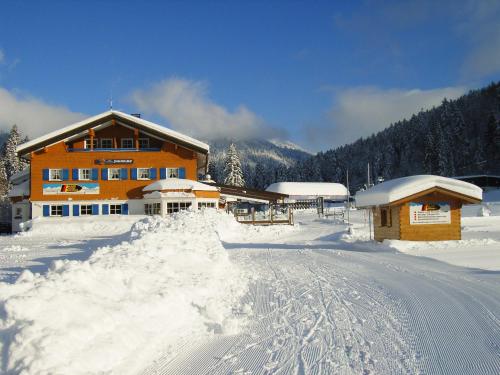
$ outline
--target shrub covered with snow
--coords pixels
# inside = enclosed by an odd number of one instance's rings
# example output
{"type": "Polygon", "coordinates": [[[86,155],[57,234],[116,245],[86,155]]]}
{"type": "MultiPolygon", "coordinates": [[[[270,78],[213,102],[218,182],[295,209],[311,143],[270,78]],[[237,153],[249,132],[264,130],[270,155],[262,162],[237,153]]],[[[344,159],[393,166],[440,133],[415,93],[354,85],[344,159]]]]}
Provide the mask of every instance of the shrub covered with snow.
{"type": "Polygon", "coordinates": [[[2,359],[1,368],[4,372],[19,374],[130,374],[138,372],[161,354],[166,355],[181,339],[209,335],[215,332],[232,332],[237,326],[234,312],[238,310],[238,300],[247,289],[247,279],[238,267],[231,263],[217,235],[218,229],[234,225],[234,219],[225,214],[209,210],[202,212],[183,212],[166,219],[151,217],[140,220],[131,228],[130,239],[116,246],[98,249],[87,261],[56,261],[46,276],[25,271],[14,284],[0,284],[2,359]]]}

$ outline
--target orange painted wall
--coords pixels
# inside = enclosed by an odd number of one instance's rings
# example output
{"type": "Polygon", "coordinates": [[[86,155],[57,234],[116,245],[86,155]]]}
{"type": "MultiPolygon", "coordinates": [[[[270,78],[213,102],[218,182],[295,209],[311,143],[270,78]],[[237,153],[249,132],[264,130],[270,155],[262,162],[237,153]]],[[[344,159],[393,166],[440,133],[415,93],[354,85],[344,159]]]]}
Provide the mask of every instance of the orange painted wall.
{"type": "MultiPolygon", "coordinates": [[[[197,180],[197,161],[195,152],[177,146],[169,142],[163,142],[161,151],[153,152],[120,151],[114,152],[99,151],[87,152],[67,152],[65,142],[60,142],[44,149],[31,154],[31,201],[67,201],[70,196],[74,200],[119,199],[133,199],[142,198],[142,188],[150,184],[152,180],[130,180],[130,168],[171,168],[184,167],[186,171],[186,179],[197,180]],[[100,183],[100,194],[92,195],[73,194],[61,195],[43,195],[42,187],[44,183],[57,183],[59,182],[43,181],[43,172],[44,168],[69,168],[69,180],[61,182],[72,183],[71,168],[99,168],[99,181],[87,181],[100,183]],[[101,168],[129,168],[128,179],[123,181],[101,181],[101,168]],[[95,164],[95,159],[133,159],[133,164],[109,165],[99,165],[95,164]]],[[[160,178],[159,170],[156,179],[160,178]]]]}

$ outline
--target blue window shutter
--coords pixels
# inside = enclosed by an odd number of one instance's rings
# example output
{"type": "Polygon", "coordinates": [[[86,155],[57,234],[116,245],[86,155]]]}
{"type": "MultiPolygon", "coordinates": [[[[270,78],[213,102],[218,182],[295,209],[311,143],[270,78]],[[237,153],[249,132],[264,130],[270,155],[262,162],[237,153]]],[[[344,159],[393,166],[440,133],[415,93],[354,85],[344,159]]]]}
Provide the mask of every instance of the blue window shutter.
{"type": "Polygon", "coordinates": [[[73,207],[73,216],[79,216],[79,205],[74,204],[73,207]]]}
{"type": "Polygon", "coordinates": [[[63,205],[62,210],[62,216],[69,216],[69,205],[63,205]]]}
{"type": "Polygon", "coordinates": [[[167,169],[165,168],[160,168],[160,179],[166,179],[167,171],[167,169]]]}
{"type": "Polygon", "coordinates": [[[79,172],[77,168],[73,168],[75,169],[72,169],[72,180],[77,181],[79,178],[79,173],[77,172],[79,172]]]}
{"type": "Polygon", "coordinates": [[[93,181],[97,181],[98,179],[98,169],[96,168],[92,168],[92,179],[93,181]]]}
{"type": "Polygon", "coordinates": [[[183,167],[181,168],[179,168],[179,178],[185,179],[186,177],[185,168],[183,167]]]}
{"type": "Polygon", "coordinates": [[[121,210],[122,208],[122,214],[124,215],[128,215],[128,204],[127,203],[123,204],[122,205],[121,210]]]}
{"type": "Polygon", "coordinates": [[[121,168],[120,175],[120,179],[123,180],[127,180],[128,178],[128,169],[126,168],[121,168]]]}
{"type": "Polygon", "coordinates": [[[131,179],[133,180],[137,180],[137,168],[131,168],[131,179]]]}
{"type": "Polygon", "coordinates": [[[50,180],[49,179],[49,169],[43,169],[42,172],[43,176],[43,180],[46,181],[50,180]]]}
{"type": "Polygon", "coordinates": [[[102,204],[102,214],[104,215],[108,215],[109,213],[109,205],[107,204],[102,204]]]}
{"type": "Polygon", "coordinates": [[[43,205],[43,216],[46,217],[50,216],[50,206],[48,205],[43,205]]]}
{"type": "Polygon", "coordinates": [[[64,181],[68,181],[69,179],[69,169],[63,169],[62,172],[62,178],[64,181]]]}
{"type": "Polygon", "coordinates": [[[150,179],[156,179],[157,177],[157,169],[155,168],[150,168],[150,179]]]}
{"type": "Polygon", "coordinates": [[[99,205],[97,204],[92,204],[92,215],[98,215],[99,213],[99,205]]]}
{"type": "Polygon", "coordinates": [[[107,168],[103,168],[102,170],[101,168],[101,179],[104,180],[108,180],[108,170],[107,168]]]}

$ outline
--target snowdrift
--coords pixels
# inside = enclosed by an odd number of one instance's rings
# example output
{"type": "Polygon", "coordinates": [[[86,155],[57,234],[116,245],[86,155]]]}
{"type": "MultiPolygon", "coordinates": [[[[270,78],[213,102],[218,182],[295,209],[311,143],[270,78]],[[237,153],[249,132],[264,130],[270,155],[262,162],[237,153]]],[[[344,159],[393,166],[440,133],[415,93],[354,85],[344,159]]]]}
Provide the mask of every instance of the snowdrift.
{"type": "Polygon", "coordinates": [[[145,218],[137,222],[130,232],[130,238],[117,246],[98,249],[87,261],[56,261],[46,276],[24,271],[15,284],[0,284],[0,302],[2,311],[0,323],[2,346],[1,371],[14,374],[135,374],[161,355],[168,355],[181,340],[203,337],[215,333],[231,333],[237,330],[238,320],[234,317],[239,308],[238,301],[247,289],[247,278],[238,267],[231,263],[219,239],[218,231],[238,225],[231,216],[211,210],[199,212],[182,212],[170,218],[145,218]]]}

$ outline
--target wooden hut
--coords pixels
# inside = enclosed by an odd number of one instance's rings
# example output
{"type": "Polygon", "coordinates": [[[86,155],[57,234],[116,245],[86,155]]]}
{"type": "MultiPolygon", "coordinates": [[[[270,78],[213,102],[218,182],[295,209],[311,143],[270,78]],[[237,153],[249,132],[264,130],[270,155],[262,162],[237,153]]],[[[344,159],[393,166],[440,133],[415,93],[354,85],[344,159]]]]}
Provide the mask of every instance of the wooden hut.
{"type": "Polygon", "coordinates": [[[426,175],[416,175],[390,180],[377,185],[367,190],[356,194],[356,207],[361,208],[369,208],[373,214],[374,238],[378,241],[389,239],[420,241],[447,240],[461,240],[461,208],[463,204],[476,204],[482,201],[482,189],[470,183],[440,176],[426,175]]]}

